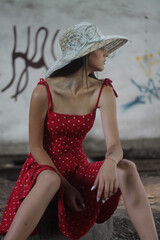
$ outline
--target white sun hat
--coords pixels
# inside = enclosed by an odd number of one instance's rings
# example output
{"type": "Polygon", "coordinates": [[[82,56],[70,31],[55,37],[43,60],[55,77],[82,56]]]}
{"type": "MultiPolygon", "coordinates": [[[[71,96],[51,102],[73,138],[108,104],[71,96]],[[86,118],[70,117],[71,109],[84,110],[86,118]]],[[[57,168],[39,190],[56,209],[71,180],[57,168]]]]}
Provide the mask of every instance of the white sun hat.
{"type": "Polygon", "coordinates": [[[72,26],[66,29],[62,36],[60,37],[59,42],[61,48],[62,54],[62,56],[54,62],[54,64],[50,67],[46,73],[45,78],[46,79],[47,78],[55,71],[62,68],[76,59],[86,55],[91,52],[103,47],[104,47],[108,54],[112,53],[114,51],[126,43],[129,40],[126,37],[117,35],[108,36],[104,36],[101,32],[95,25],[88,22],[82,22],[82,23],[72,26]]]}

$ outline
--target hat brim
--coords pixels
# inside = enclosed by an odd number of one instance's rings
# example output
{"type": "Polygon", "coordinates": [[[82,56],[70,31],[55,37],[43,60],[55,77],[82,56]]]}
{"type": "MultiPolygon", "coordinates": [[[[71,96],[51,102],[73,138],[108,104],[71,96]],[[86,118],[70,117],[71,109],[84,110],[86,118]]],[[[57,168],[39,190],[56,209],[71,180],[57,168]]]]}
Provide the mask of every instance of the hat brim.
{"type": "Polygon", "coordinates": [[[100,48],[104,47],[105,49],[108,53],[109,54],[111,53],[125,44],[128,40],[129,39],[123,36],[114,35],[112,36],[103,36],[97,41],[89,43],[89,45],[87,42],[87,46],[83,46],[80,50],[76,52],[76,51],[70,52],[69,54],[65,53],[57,60],[54,63],[48,70],[46,73],[45,78],[45,79],[49,77],[53,72],[62,68],[67,65],[72,61],[76,59],[84,56],[100,48]]]}

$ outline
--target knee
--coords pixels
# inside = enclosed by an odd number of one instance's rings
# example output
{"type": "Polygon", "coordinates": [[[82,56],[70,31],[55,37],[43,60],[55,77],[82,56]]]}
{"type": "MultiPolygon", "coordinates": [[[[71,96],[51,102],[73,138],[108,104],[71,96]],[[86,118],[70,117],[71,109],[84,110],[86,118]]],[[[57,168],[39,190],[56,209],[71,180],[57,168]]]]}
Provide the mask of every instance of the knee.
{"type": "Polygon", "coordinates": [[[121,171],[124,176],[124,177],[129,178],[137,176],[138,173],[137,168],[135,163],[129,160],[125,159],[123,159],[122,161],[121,159],[121,163],[120,161],[118,165],[120,167],[121,171]]]}
{"type": "Polygon", "coordinates": [[[46,189],[44,190],[49,191],[51,192],[53,189],[53,192],[59,191],[57,190],[60,188],[61,182],[60,178],[57,173],[51,170],[44,170],[41,174],[39,181],[42,189],[46,189]]]}

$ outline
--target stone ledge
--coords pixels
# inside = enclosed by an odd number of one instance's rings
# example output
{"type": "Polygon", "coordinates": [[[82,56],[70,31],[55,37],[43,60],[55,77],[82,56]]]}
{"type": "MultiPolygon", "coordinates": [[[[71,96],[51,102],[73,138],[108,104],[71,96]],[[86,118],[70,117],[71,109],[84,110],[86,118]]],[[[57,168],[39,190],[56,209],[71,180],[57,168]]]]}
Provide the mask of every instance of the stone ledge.
{"type": "MultiPolygon", "coordinates": [[[[57,199],[53,200],[55,201],[54,204],[49,204],[49,205],[42,218],[39,223],[39,235],[37,238],[37,240],[52,240],[50,239],[65,240],[69,238],[64,237],[59,230],[58,225],[58,218],[57,203],[57,199]]],[[[113,229],[113,221],[112,216],[110,219],[102,224],[96,224],[96,222],[93,226],[85,236],[80,239],[81,240],[110,240],[112,235],[113,229]]],[[[31,237],[27,240],[33,240],[34,238],[35,237],[31,237]]]]}
{"type": "MultiPolygon", "coordinates": [[[[160,158],[160,147],[159,149],[160,143],[160,138],[156,138],[152,139],[135,139],[129,140],[121,139],[121,141],[122,147],[127,155],[131,156],[147,158],[160,158]]],[[[3,160],[4,157],[18,155],[16,156],[22,155],[26,155],[30,152],[29,147],[29,143],[27,142],[18,142],[20,143],[9,142],[3,143],[5,142],[0,142],[0,160],[3,160]]],[[[106,144],[104,139],[100,139],[92,138],[88,136],[86,136],[83,143],[83,147],[85,154],[89,157],[97,157],[102,156],[105,154],[106,148],[106,144]]]]}
{"type": "MultiPolygon", "coordinates": [[[[157,159],[155,158],[159,159],[160,157],[160,147],[159,149],[160,143],[160,138],[156,138],[154,139],[143,139],[121,140],[121,144],[124,152],[124,158],[133,159],[135,158],[140,159],[157,159]]],[[[107,149],[106,146],[106,144],[104,139],[93,139],[89,137],[87,138],[85,138],[83,144],[83,148],[85,153],[88,157],[93,158],[101,156],[105,156],[105,153],[107,149]]]]}
{"type": "MultiPolygon", "coordinates": [[[[118,207],[118,208],[112,216],[113,218],[113,234],[111,240],[125,240],[123,239],[130,240],[140,240],[133,225],[130,220],[126,211],[124,208],[125,207],[118,207]]],[[[160,238],[160,209],[152,209],[152,211],[154,218],[158,234],[159,240],[160,238]]]]}

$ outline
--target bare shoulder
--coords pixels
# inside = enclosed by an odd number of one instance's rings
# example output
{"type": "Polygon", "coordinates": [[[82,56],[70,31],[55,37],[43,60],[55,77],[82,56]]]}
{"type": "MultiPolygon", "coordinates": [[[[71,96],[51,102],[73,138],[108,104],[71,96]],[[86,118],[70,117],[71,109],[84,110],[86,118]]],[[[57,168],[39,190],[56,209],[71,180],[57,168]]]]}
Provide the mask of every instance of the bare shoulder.
{"type": "Polygon", "coordinates": [[[102,89],[102,90],[98,104],[98,108],[101,108],[106,107],[106,103],[109,104],[113,103],[115,100],[115,98],[113,90],[111,86],[107,85],[105,85],[104,83],[105,80],[106,79],[91,79],[92,82],[93,80],[93,85],[95,90],[94,92],[94,96],[93,96],[96,100],[100,92],[102,85],[104,84],[104,85],[102,89]]]}
{"type": "Polygon", "coordinates": [[[106,85],[104,84],[101,94],[100,101],[99,99],[99,104],[98,104],[101,109],[106,108],[106,106],[113,107],[114,104],[115,106],[116,102],[116,98],[113,90],[111,86],[110,85],[106,85]]]}
{"type": "Polygon", "coordinates": [[[41,84],[38,85],[33,89],[31,99],[38,102],[39,101],[41,103],[46,101],[48,93],[47,94],[47,90],[45,86],[46,85],[39,85],[41,84]]]}
{"type": "Polygon", "coordinates": [[[38,85],[33,89],[30,102],[30,113],[34,115],[37,114],[39,117],[42,113],[45,117],[46,111],[47,113],[48,103],[48,95],[46,87],[43,85],[38,85]]]}

